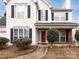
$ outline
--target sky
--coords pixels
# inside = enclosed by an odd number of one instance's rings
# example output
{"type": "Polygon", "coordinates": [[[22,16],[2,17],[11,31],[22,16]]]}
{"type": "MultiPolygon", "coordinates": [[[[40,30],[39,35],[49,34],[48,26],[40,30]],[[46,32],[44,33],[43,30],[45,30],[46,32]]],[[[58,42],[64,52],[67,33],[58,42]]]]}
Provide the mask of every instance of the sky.
{"type": "Polygon", "coordinates": [[[5,10],[5,4],[1,1],[3,0],[0,0],[0,16],[2,16],[4,14],[5,10]]]}
{"type": "MultiPolygon", "coordinates": [[[[79,0],[71,0],[72,7],[73,11],[73,19],[75,20],[79,18],[79,0]]],[[[52,6],[57,7],[61,7],[63,4],[64,0],[49,0],[52,2],[49,4],[52,4],[52,6]]],[[[0,15],[1,17],[4,13],[6,8],[5,9],[5,4],[1,1],[3,0],[0,0],[0,15]]]]}

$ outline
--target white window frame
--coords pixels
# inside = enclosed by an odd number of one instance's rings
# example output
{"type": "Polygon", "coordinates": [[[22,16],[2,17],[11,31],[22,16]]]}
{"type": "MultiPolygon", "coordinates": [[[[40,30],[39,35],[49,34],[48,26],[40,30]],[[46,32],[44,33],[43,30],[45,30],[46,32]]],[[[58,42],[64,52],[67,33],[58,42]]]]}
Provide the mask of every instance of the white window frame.
{"type": "Polygon", "coordinates": [[[47,10],[41,10],[41,21],[46,21],[45,15],[46,17],[45,12],[47,10]]]}
{"type": "Polygon", "coordinates": [[[54,21],[66,21],[66,13],[64,12],[55,12],[54,15],[54,21]]]}
{"type": "MultiPolygon", "coordinates": [[[[26,19],[27,18],[27,5],[26,4],[19,5],[19,4],[14,5],[14,18],[16,18],[16,19],[26,19]],[[21,11],[20,9],[17,8],[19,6],[20,7],[22,6],[22,7],[25,7],[23,11],[21,11]],[[21,17],[21,14],[22,14],[22,17],[21,17]],[[20,13],[18,14],[18,13],[20,13]],[[18,10],[18,11],[17,11],[18,10]],[[20,15],[19,15],[20,14],[20,15]]],[[[23,9],[23,8],[20,8],[23,9]]]]}
{"type": "Polygon", "coordinates": [[[17,35],[18,38],[17,39],[21,38],[20,37],[19,31],[20,32],[19,30],[22,29],[23,31],[23,36],[22,34],[23,38],[27,38],[25,36],[27,36],[29,39],[29,29],[28,28],[13,28],[13,40],[15,40],[14,36],[15,38],[15,35],[14,30],[17,29],[18,31],[18,37],[17,35]],[[24,32],[25,34],[24,30],[26,29],[27,30],[27,34],[25,35],[24,32]]]}
{"type": "Polygon", "coordinates": [[[59,43],[61,43],[62,42],[61,37],[64,37],[65,39],[64,43],[65,41],[66,43],[66,30],[62,30],[64,31],[61,31],[59,33],[59,43]],[[65,34],[65,36],[61,36],[61,33],[64,32],[65,34]]]}

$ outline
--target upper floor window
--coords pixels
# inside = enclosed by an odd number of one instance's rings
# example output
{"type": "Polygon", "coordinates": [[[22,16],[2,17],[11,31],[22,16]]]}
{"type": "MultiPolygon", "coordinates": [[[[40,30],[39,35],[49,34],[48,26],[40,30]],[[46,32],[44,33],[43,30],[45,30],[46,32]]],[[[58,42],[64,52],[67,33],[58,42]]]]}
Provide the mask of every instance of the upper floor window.
{"type": "Polygon", "coordinates": [[[48,21],[48,10],[38,10],[38,20],[41,21],[48,21]]]}
{"type": "Polygon", "coordinates": [[[68,13],[62,12],[54,12],[56,13],[52,13],[52,20],[57,21],[67,21],[68,19],[68,13]]]}
{"type": "Polygon", "coordinates": [[[30,14],[31,16],[30,11],[30,5],[26,6],[28,5],[12,5],[11,8],[11,18],[16,18],[21,19],[30,18],[30,14]]]}

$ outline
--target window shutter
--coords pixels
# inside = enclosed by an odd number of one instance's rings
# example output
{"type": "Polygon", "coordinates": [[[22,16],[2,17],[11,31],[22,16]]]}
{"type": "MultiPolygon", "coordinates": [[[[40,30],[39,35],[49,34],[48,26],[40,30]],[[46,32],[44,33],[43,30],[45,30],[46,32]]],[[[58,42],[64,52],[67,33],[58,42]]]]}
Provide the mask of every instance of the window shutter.
{"type": "Polygon", "coordinates": [[[54,13],[51,13],[52,21],[54,20],[54,13]]]}
{"type": "Polygon", "coordinates": [[[38,10],[38,19],[40,22],[41,18],[41,10],[38,10]]]}
{"type": "Polygon", "coordinates": [[[68,20],[68,13],[66,13],[66,20],[68,20]]]}
{"type": "Polygon", "coordinates": [[[14,18],[14,5],[12,5],[11,8],[11,18],[14,18]]]}
{"type": "Polygon", "coordinates": [[[10,29],[10,34],[11,44],[13,41],[13,29],[10,29]]]}
{"type": "Polygon", "coordinates": [[[28,8],[27,12],[28,18],[31,18],[31,6],[29,4],[28,6],[27,10],[28,8]]]}
{"type": "Polygon", "coordinates": [[[45,15],[46,21],[48,21],[48,10],[46,10],[45,13],[46,17],[45,15]]]}
{"type": "Polygon", "coordinates": [[[29,32],[29,38],[32,39],[32,29],[30,27],[29,32]]]}
{"type": "Polygon", "coordinates": [[[66,30],[66,40],[68,43],[68,30],[66,30]]]}

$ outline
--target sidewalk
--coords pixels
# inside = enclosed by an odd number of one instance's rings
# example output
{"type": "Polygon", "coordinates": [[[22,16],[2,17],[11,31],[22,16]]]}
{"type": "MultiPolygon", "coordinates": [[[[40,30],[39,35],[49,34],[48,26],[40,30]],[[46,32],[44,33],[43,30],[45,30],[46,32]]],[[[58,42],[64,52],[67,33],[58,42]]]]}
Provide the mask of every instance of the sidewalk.
{"type": "Polygon", "coordinates": [[[46,49],[47,48],[36,48],[38,49],[34,52],[30,54],[26,55],[13,58],[10,59],[39,59],[41,55],[42,56],[43,55],[46,49]]]}

